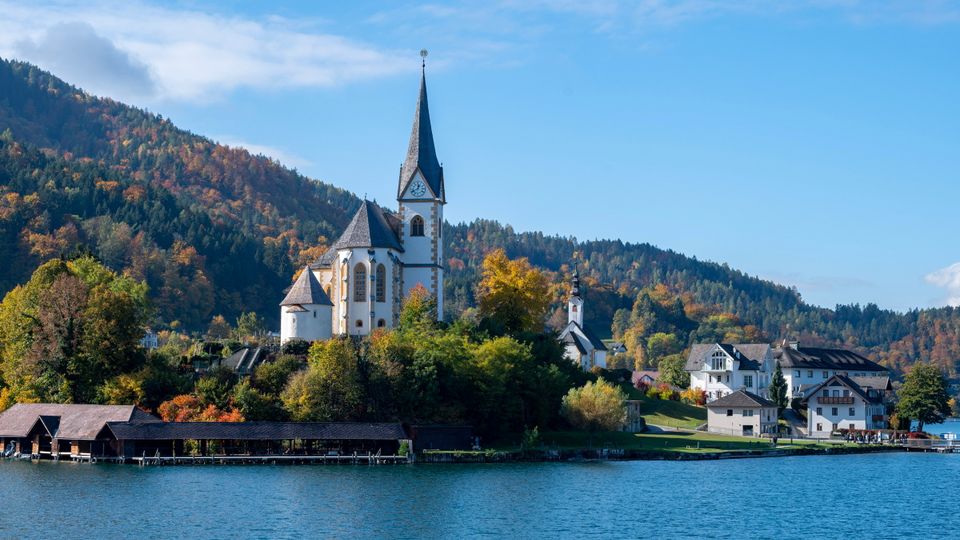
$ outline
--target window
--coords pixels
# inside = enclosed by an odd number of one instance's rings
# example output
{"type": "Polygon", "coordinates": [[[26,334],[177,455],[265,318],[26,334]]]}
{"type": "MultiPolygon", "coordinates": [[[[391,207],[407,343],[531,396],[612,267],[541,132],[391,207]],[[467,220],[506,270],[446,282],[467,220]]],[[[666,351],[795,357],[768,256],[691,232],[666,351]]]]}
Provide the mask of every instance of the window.
{"type": "Polygon", "coordinates": [[[800,370],[795,370],[794,376],[799,378],[801,375],[801,374],[800,370]]]}
{"type": "Polygon", "coordinates": [[[324,288],[325,292],[328,297],[331,297],[331,285],[329,284],[324,288]]]}
{"type": "Polygon", "coordinates": [[[822,373],[822,377],[826,379],[827,378],[829,377],[829,372],[827,371],[823,371],[822,373]]]}
{"type": "Polygon", "coordinates": [[[822,431],[822,424],[818,423],[816,425],[816,431],[822,431]]]}
{"type": "Polygon", "coordinates": [[[838,414],[838,408],[833,406],[831,414],[834,416],[837,416],[838,414]]]}
{"type": "Polygon", "coordinates": [[[849,429],[851,430],[855,430],[856,428],[855,429],[855,424],[851,423],[850,425],[849,423],[849,429]]]}
{"type": "Polygon", "coordinates": [[[572,312],[575,313],[578,311],[578,306],[575,304],[574,303],[571,307],[572,312]]]}
{"type": "Polygon", "coordinates": [[[313,310],[313,318],[317,318],[317,311],[315,310],[313,310]]]}
{"type": "Polygon", "coordinates": [[[439,217],[437,220],[436,228],[437,232],[437,236],[440,237],[442,236],[442,221],[439,217]]]}
{"type": "Polygon", "coordinates": [[[377,323],[377,327],[380,328],[384,328],[386,325],[386,321],[383,319],[379,319],[377,323]]]}
{"type": "Polygon", "coordinates": [[[358,263],[354,269],[354,302],[365,302],[367,294],[367,275],[366,268],[362,263],[358,263]]]}
{"type": "Polygon", "coordinates": [[[728,417],[732,417],[733,415],[733,410],[731,409],[727,409],[726,414],[728,417]]]}
{"type": "Polygon", "coordinates": [[[744,375],[744,386],[748,387],[748,388],[753,386],[753,379],[752,375],[744,375]]]}
{"type": "Polygon", "coordinates": [[[850,407],[849,410],[849,415],[851,416],[855,416],[856,414],[855,408],[854,407],[850,407]]]}
{"type": "Polygon", "coordinates": [[[361,328],[363,327],[363,323],[361,319],[360,321],[359,319],[355,321],[355,325],[357,328],[361,328]]]}
{"type": "Polygon", "coordinates": [[[375,288],[376,302],[386,302],[386,269],[383,264],[379,264],[377,268],[375,279],[375,288]]]}
{"type": "Polygon", "coordinates": [[[838,424],[834,423],[832,425],[832,430],[835,431],[838,429],[838,424]]]}
{"type": "Polygon", "coordinates": [[[850,397],[850,391],[848,390],[843,390],[842,394],[844,398],[845,397],[850,397]]]}
{"type": "Polygon", "coordinates": [[[829,389],[824,389],[823,392],[823,397],[829,397],[829,393],[830,393],[829,389]]]}
{"type": "Polygon", "coordinates": [[[730,376],[728,373],[725,377],[725,382],[729,383],[730,381],[730,376]]]}
{"type": "Polygon", "coordinates": [[[410,228],[411,230],[411,236],[424,236],[424,219],[420,216],[414,216],[411,220],[410,228]]]}
{"type": "Polygon", "coordinates": [[[813,378],[813,370],[808,370],[808,378],[813,378]]]}
{"type": "Polygon", "coordinates": [[[749,409],[745,409],[742,413],[742,416],[747,417],[751,417],[754,415],[754,411],[749,409]]]}
{"type": "Polygon", "coordinates": [[[816,410],[816,414],[818,415],[822,415],[822,407],[817,407],[816,410]]]}

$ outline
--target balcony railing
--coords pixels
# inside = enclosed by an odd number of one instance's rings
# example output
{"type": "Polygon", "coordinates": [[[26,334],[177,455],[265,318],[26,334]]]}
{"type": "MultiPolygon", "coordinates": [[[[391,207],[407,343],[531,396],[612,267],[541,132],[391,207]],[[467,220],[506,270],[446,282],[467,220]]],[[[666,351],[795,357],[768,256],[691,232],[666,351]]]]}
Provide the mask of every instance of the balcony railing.
{"type": "Polygon", "coordinates": [[[839,404],[854,404],[854,397],[830,397],[818,396],[817,398],[819,403],[824,405],[839,404]]]}

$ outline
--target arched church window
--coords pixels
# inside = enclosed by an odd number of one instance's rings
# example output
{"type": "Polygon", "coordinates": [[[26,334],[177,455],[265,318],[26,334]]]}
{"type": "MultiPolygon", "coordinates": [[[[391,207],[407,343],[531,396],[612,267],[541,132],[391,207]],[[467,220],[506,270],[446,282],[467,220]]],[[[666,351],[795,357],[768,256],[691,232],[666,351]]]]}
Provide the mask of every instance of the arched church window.
{"type": "Polygon", "coordinates": [[[379,319],[377,323],[377,327],[380,328],[384,328],[386,325],[386,321],[383,319],[379,319]]]}
{"type": "Polygon", "coordinates": [[[355,325],[357,328],[361,328],[363,327],[363,323],[361,319],[360,321],[359,319],[355,321],[355,325]]]}
{"type": "Polygon", "coordinates": [[[365,266],[361,263],[358,263],[354,269],[354,302],[365,302],[367,294],[367,274],[365,266]]]}
{"type": "Polygon", "coordinates": [[[375,288],[376,302],[386,302],[386,267],[381,263],[377,267],[375,278],[375,288]]]}
{"type": "Polygon", "coordinates": [[[424,219],[420,216],[414,216],[411,221],[411,226],[410,224],[411,232],[411,236],[424,236],[424,219]]]}

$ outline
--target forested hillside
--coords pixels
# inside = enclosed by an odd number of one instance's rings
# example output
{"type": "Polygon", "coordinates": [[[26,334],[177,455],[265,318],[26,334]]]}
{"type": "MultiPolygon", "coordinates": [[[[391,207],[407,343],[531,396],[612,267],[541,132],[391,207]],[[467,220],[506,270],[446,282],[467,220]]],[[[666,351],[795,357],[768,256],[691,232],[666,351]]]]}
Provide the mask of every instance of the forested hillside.
{"type": "MultiPolygon", "coordinates": [[[[0,257],[6,265],[0,276],[0,295],[26,280],[40,263],[55,257],[89,251],[112,268],[149,285],[159,325],[177,323],[187,330],[201,330],[218,313],[232,320],[243,311],[255,311],[276,327],[278,301],[298,265],[314,260],[346,224],[360,200],[353,194],[294,172],[265,157],[221,145],[177,128],[164,118],[108,99],[93,97],[26,63],[0,61],[0,257]]],[[[574,262],[586,284],[588,323],[602,335],[631,336],[641,348],[663,341],[654,334],[671,334],[671,326],[658,318],[657,302],[680,302],[690,324],[711,325],[709,331],[676,330],[680,348],[690,339],[748,336],[772,340],[790,336],[812,344],[834,344],[856,348],[897,369],[919,359],[935,361],[955,375],[960,354],[960,310],[947,308],[898,314],[872,306],[841,306],[834,310],[805,305],[795,290],[750,276],[720,264],[705,262],[646,244],[629,244],[617,240],[584,242],[534,232],[518,233],[494,221],[478,220],[469,224],[450,225],[445,238],[448,269],[447,312],[454,315],[474,305],[474,289],[484,253],[502,246],[510,257],[524,256],[551,273],[558,303],[574,262]]]]}

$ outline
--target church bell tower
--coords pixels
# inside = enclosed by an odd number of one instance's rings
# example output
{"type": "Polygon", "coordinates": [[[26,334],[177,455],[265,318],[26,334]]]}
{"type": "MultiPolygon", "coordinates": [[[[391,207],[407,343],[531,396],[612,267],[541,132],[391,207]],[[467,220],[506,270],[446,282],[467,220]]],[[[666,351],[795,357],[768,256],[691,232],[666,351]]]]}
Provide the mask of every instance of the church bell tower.
{"type": "Polygon", "coordinates": [[[417,103],[407,153],[401,167],[397,192],[399,213],[402,221],[400,237],[403,250],[402,292],[405,298],[415,286],[422,285],[436,298],[438,319],[443,319],[443,281],[444,277],[442,236],[443,208],[446,203],[444,185],[443,169],[437,157],[429,114],[425,76],[425,65],[426,49],[420,52],[423,58],[419,97],[417,103]]]}

